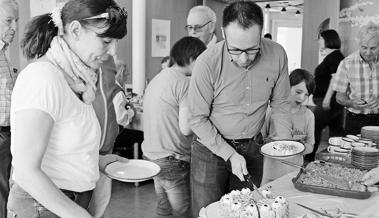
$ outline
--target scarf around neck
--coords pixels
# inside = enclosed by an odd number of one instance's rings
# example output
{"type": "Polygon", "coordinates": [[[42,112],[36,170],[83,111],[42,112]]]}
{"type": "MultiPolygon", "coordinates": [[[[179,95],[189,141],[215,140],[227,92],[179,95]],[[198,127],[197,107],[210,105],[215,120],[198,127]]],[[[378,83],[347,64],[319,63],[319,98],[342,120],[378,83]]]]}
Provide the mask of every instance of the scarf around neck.
{"type": "Polygon", "coordinates": [[[74,93],[78,96],[80,100],[87,104],[92,104],[95,98],[96,88],[97,76],[96,72],[84,64],[80,59],[69,47],[63,38],[59,36],[55,36],[51,42],[50,47],[46,53],[46,58],[50,61],[62,71],[67,82],[74,93]]]}

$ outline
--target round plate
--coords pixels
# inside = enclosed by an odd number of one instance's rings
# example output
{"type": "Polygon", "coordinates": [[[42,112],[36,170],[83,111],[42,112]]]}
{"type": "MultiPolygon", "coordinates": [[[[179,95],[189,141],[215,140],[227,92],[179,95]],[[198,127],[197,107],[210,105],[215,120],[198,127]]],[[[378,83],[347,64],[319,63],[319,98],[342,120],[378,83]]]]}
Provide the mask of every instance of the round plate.
{"type": "Polygon", "coordinates": [[[379,132],[379,126],[366,126],[362,127],[362,130],[375,132],[379,132]]]}
{"type": "Polygon", "coordinates": [[[278,159],[285,159],[296,155],[301,153],[305,150],[305,146],[301,143],[294,141],[273,141],[262,146],[260,150],[263,155],[266,156],[278,159]]]}
{"type": "Polygon", "coordinates": [[[148,180],[157,175],[160,171],[160,167],[156,164],[150,161],[142,160],[136,160],[132,159],[125,163],[119,162],[115,162],[110,164],[105,168],[105,172],[110,178],[124,182],[140,182],[148,180]]]}

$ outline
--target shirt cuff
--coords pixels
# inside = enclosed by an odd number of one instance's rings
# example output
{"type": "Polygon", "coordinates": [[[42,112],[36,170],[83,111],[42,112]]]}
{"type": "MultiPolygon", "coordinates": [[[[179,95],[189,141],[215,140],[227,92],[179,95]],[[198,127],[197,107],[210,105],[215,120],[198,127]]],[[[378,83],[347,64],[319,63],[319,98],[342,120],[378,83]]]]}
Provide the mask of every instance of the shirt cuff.
{"type": "Polygon", "coordinates": [[[222,145],[216,154],[217,155],[224,159],[224,161],[226,161],[232,156],[235,151],[235,149],[227,143],[225,142],[226,143],[222,145]]]}

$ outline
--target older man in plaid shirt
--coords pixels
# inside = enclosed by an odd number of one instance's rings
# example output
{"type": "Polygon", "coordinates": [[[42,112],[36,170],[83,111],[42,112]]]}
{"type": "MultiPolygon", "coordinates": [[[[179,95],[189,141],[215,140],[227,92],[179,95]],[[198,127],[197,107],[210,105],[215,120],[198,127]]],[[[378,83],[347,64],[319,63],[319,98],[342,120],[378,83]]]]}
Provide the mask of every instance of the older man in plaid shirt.
{"type": "Polygon", "coordinates": [[[10,141],[10,107],[11,95],[15,80],[15,75],[6,56],[5,52],[9,45],[13,40],[16,28],[16,23],[18,19],[18,4],[13,0],[0,0],[0,218],[7,217],[7,209],[6,209],[9,190],[9,180],[11,164],[10,141]]]}
{"type": "Polygon", "coordinates": [[[379,26],[371,22],[360,29],[358,34],[359,50],[346,57],[340,64],[333,82],[332,88],[337,92],[337,102],[346,107],[347,111],[346,121],[346,125],[345,129],[347,134],[356,134],[360,133],[361,127],[369,125],[379,125],[379,65],[378,61],[379,49],[379,26]]]}

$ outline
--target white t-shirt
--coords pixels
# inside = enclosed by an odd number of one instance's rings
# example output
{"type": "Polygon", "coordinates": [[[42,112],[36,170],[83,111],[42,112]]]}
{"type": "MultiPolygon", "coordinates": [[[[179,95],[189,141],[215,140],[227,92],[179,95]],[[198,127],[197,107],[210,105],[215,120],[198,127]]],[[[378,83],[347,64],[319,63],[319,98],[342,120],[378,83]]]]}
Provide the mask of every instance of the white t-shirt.
{"type": "MultiPolygon", "coordinates": [[[[100,127],[92,105],[88,105],[79,100],[67,83],[62,73],[55,66],[48,62],[35,62],[27,66],[20,74],[13,90],[11,105],[11,149],[14,160],[18,158],[17,153],[14,153],[14,145],[17,144],[17,126],[15,126],[15,112],[27,109],[37,109],[48,113],[54,121],[54,125],[51,134],[46,151],[42,160],[41,168],[55,184],[58,188],[63,189],[80,192],[89,190],[94,188],[99,176],[98,161],[99,163],[99,148],[101,133],[100,127]]],[[[31,143],[31,150],[33,146],[31,143]]]]}

